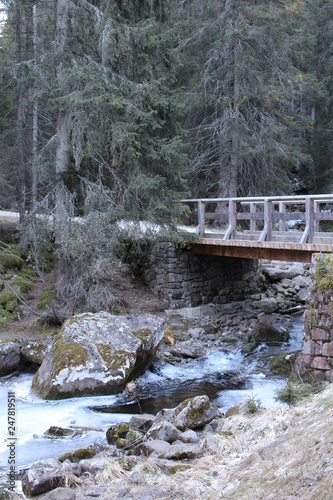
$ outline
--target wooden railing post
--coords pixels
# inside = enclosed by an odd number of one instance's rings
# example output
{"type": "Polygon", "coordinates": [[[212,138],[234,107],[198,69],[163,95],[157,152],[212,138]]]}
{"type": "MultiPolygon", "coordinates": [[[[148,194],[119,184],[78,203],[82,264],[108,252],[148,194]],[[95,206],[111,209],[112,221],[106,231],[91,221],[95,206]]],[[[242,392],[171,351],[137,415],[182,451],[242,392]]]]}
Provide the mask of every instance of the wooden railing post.
{"type": "Polygon", "coordinates": [[[200,200],[198,200],[198,229],[200,237],[202,237],[203,239],[205,232],[205,203],[200,200]]]}
{"type": "Polygon", "coordinates": [[[230,239],[234,239],[236,235],[237,223],[237,201],[233,199],[229,199],[229,225],[227,230],[223,239],[226,240],[230,239]]]}
{"type": "Polygon", "coordinates": [[[284,202],[279,202],[279,230],[280,232],[284,232],[286,229],[285,213],[286,205],[284,202]]]}
{"type": "Polygon", "coordinates": [[[315,219],[315,214],[320,213],[320,203],[318,201],[314,200],[314,230],[315,232],[319,232],[320,230],[320,224],[319,220],[315,219]]]}
{"type": "Polygon", "coordinates": [[[312,243],[314,234],[314,200],[309,197],[311,196],[307,196],[305,199],[305,203],[306,213],[305,215],[306,223],[305,229],[300,240],[300,243],[303,244],[308,243],[312,243]]]}
{"type": "Polygon", "coordinates": [[[306,197],[306,225],[308,225],[309,229],[308,239],[308,243],[312,243],[313,242],[314,230],[314,201],[311,197],[306,197]]]}
{"type": "MultiPolygon", "coordinates": [[[[250,218],[250,230],[252,231],[256,231],[257,227],[256,220],[255,218],[250,218]]],[[[255,203],[250,203],[250,214],[256,214],[257,208],[255,203]]]]}
{"type": "Polygon", "coordinates": [[[272,201],[265,198],[264,201],[264,228],[262,232],[258,241],[261,242],[265,240],[266,239],[267,241],[271,241],[272,237],[272,201]]]}

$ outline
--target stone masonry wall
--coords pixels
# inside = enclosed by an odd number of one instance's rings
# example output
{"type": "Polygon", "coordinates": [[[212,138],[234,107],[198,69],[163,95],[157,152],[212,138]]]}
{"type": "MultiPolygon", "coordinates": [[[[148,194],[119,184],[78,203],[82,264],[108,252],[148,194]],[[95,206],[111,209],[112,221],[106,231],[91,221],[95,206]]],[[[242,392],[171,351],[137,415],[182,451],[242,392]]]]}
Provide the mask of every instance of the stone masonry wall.
{"type": "Polygon", "coordinates": [[[237,259],[207,256],[195,256],[190,251],[178,248],[173,243],[166,243],[157,247],[146,246],[141,249],[142,254],[140,259],[139,270],[145,282],[158,297],[169,304],[171,308],[179,308],[189,306],[196,306],[213,302],[219,304],[247,298],[261,290],[258,262],[250,259],[237,259]]]}
{"type": "Polygon", "coordinates": [[[301,374],[310,370],[313,375],[333,381],[333,299],[332,295],[333,285],[333,266],[332,257],[328,256],[321,256],[315,263],[313,267],[314,281],[307,301],[304,322],[305,333],[304,334],[302,354],[297,361],[297,367],[301,374]]]}

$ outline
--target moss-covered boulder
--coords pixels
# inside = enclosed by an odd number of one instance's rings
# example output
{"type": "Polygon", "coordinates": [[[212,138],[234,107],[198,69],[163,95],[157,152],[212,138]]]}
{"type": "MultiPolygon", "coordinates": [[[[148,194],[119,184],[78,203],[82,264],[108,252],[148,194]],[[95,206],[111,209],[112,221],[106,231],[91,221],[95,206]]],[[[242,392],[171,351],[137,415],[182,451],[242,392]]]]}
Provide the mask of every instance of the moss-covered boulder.
{"type": "Polygon", "coordinates": [[[116,316],[105,312],[81,314],[67,320],[55,338],[54,343],[35,376],[32,385],[37,394],[46,399],[57,399],[78,396],[98,394],[114,394],[123,390],[127,382],[145,371],[151,362],[163,337],[163,320],[152,315],[132,316],[116,316]]]}
{"type": "Polygon", "coordinates": [[[299,351],[290,353],[292,352],[283,353],[279,355],[272,357],[269,361],[269,366],[272,373],[278,375],[283,375],[287,374],[288,375],[292,373],[294,364],[299,351]]]}
{"type": "Polygon", "coordinates": [[[259,343],[264,342],[283,342],[288,340],[288,335],[286,331],[282,333],[274,327],[271,323],[267,322],[258,322],[253,328],[251,335],[251,340],[259,343]]]}
{"type": "Polygon", "coordinates": [[[68,460],[73,463],[77,463],[84,459],[90,459],[94,457],[97,453],[94,447],[93,446],[89,446],[85,448],[80,448],[72,452],[68,452],[62,455],[58,458],[58,461],[62,463],[66,460],[68,460]]]}

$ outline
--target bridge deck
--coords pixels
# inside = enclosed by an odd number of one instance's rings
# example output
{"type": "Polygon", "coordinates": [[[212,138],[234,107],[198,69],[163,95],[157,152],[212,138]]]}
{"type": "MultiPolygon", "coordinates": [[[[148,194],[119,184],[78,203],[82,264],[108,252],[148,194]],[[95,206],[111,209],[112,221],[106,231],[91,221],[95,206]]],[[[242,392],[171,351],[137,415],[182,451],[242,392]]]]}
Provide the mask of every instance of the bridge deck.
{"type": "Polygon", "coordinates": [[[309,262],[313,253],[333,253],[333,217],[333,195],[309,195],[305,196],[266,197],[219,199],[197,199],[183,200],[183,203],[189,204],[193,209],[189,216],[189,221],[196,225],[196,232],[200,237],[200,241],[193,246],[193,253],[246,258],[283,260],[309,262]]]}

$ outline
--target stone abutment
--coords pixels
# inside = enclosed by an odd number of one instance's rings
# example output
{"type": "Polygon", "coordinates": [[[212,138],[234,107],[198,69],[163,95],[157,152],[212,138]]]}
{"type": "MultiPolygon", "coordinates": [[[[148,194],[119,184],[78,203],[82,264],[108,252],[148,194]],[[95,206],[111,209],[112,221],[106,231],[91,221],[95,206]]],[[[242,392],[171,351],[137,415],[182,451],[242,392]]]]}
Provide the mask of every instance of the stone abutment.
{"type": "Polygon", "coordinates": [[[304,321],[304,334],[302,354],[298,358],[296,367],[302,375],[309,370],[313,375],[333,381],[333,257],[326,255],[321,255],[314,259],[312,269],[313,281],[306,305],[304,321]]]}
{"type": "Polygon", "coordinates": [[[261,291],[261,282],[258,261],[250,259],[206,256],[195,256],[188,250],[180,248],[170,242],[157,245],[144,244],[137,251],[137,256],[132,255],[131,263],[135,262],[135,270],[142,276],[144,281],[155,294],[172,308],[179,308],[211,303],[220,304],[247,298],[261,291]]]}

